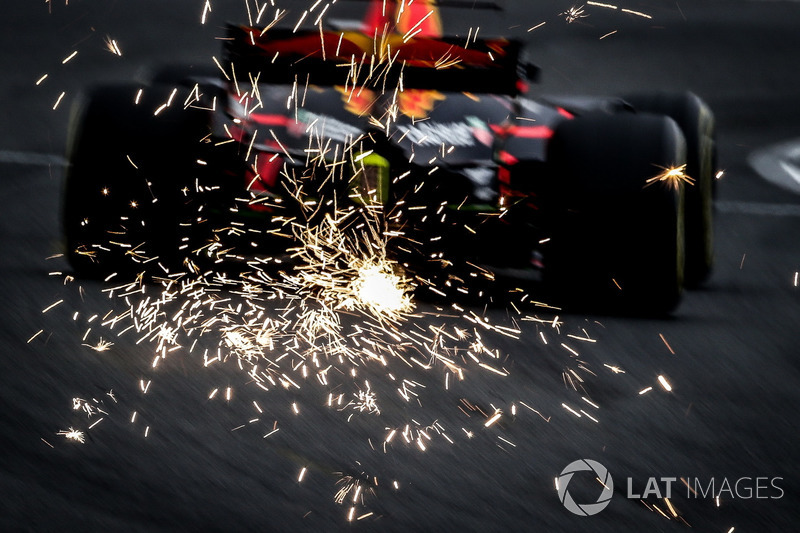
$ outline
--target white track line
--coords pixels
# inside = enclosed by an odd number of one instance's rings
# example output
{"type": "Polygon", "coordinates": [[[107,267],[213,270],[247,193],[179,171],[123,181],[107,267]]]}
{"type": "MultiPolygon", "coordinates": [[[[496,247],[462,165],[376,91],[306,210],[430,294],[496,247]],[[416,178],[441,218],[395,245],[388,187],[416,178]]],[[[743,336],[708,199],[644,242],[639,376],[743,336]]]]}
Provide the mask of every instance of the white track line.
{"type": "Polygon", "coordinates": [[[0,163],[5,163],[36,166],[49,166],[53,165],[62,166],[67,166],[67,160],[61,155],[30,152],[9,151],[7,150],[0,150],[0,163]]]}

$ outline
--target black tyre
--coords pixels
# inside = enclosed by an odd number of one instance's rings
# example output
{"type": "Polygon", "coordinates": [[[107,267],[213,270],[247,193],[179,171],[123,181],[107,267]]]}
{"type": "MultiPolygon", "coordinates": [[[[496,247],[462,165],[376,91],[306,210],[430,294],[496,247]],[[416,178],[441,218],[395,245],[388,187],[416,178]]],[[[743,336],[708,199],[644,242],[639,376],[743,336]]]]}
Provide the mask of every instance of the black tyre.
{"type": "Polygon", "coordinates": [[[715,189],[716,157],[714,116],[708,105],[697,96],[691,93],[655,93],[657,94],[632,96],[626,99],[637,111],[646,113],[663,114],[675,120],[683,132],[687,145],[687,164],[686,173],[694,182],[685,188],[686,259],[686,287],[695,287],[706,281],[712,272],[714,260],[713,201],[715,189]]]}
{"type": "Polygon", "coordinates": [[[682,290],[684,270],[684,231],[681,189],[662,181],[647,182],[667,168],[685,163],[685,142],[676,122],[666,117],[621,114],[586,116],[562,123],[556,130],[548,149],[548,158],[553,167],[554,193],[552,238],[545,259],[545,278],[555,290],[560,302],[569,306],[629,313],[661,314],[671,312],[679,302],[682,290]]]}
{"type": "Polygon", "coordinates": [[[142,72],[137,78],[143,80],[145,84],[154,85],[182,86],[188,89],[192,89],[195,84],[199,84],[203,88],[207,88],[216,80],[220,80],[222,76],[222,72],[214,64],[208,63],[193,64],[181,63],[175,64],[163,64],[157,65],[142,72]]]}
{"type": "Polygon", "coordinates": [[[193,183],[198,171],[201,145],[199,140],[208,133],[209,115],[197,110],[184,111],[178,96],[156,116],[154,112],[170,100],[172,88],[150,87],[144,90],[137,104],[136,99],[139,87],[132,85],[97,86],[74,105],[68,143],[69,164],[63,198],[62,219],[69,263],[76,273],[83,276],[105,276],[113,272],[132,273],[147,271],[154,273],[179,266],[182,259],[182,247],[188,250],[186,234],[191,226],[187,223],[191,214],[193,183]]]}

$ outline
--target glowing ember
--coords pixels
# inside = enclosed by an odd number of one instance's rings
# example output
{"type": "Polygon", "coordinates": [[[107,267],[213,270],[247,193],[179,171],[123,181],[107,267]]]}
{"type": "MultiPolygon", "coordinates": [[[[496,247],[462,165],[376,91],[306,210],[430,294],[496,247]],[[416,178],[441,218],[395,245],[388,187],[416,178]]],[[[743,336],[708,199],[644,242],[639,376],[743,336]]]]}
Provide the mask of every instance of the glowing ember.
{"type": "Polygon", "coordinates": [[[79,430],[74,429],[70,427],[66,430],[61,430],[56,433],[57,435],[62,436],[69,440],[75,441],[81,443],[85,443],[85,433],[79,430]]]}
{"type": "Polygon", "coordinates": [[[674,189],[678,189],[685,184],[693,185],[695,181],[694,179],[685,174],[686,164],[676,167],[663,168],[663,172],[651,178],[646,181],[646,186],[661,182],[674,189]]]}

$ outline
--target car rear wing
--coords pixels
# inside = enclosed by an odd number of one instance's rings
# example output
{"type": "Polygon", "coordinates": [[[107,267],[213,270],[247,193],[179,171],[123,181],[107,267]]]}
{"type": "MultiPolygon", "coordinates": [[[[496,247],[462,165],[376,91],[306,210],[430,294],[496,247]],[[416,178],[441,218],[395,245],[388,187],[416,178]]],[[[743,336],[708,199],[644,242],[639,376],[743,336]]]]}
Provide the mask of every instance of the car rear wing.
{"type": "Polygon", "coordinates": [[[393,33],[374,39],[360,32],[307,30],[294,31],[282,28],[261,29],[253,27],[230,25],[225,43],[226,69],[230,68],[238,79],[246,80],[257,77],[263,83],[290,84],[297,80],[323,86],[341,85],[394,87],[400,84],[405,88],[420,88],[447,91],[510,94],[517,93],[521,74],[519,62],[521,42],[502,38],[486,38],[417,37],[407,38],[393,33]]]}
{"type": "MultiPolygon", "coordinates": [[[[504,11],[506,2],[503,0],[431,0],[430,3],[436,7],[477,10],[504,11]]],[[[358,2],[365,3],[375,1],[373,0],[346,0],[342,3],[354,3],[358,2]]],[[[386,0],[387,3],[392,3],[392,0],[386,0]]]]}

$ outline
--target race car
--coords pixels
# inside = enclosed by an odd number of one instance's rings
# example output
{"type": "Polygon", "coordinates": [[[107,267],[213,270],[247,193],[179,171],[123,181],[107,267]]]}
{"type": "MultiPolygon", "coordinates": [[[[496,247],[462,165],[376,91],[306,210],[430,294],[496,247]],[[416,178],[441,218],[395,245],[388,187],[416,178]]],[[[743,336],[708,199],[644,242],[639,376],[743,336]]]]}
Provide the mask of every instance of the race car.
{"type": "Polygon", "coordinates": [[[684,287],[701,284],[709,275],[713,264],[712,206],[716,168],[714,118],[707,104],[691,93],[576,98],[532,96],[529,86],[539,71],[523,60],[523,44],[515,39],[443,35],[438,3],[433,0],[418,1],[408,6],[372,1],[359,28],[282,28],[278,26],[229,25],[222,59],[212,66],[168,66],[156,69],[147,82],[96,86],[74,106],[68,145],[69,164],[63,203],[63,225],[69,262],[77,274],[95,276],[149,270],[165,276],[182,269],[258,260],[262,264],[292,247],[297,227],[333,214],[358,211],[382,218],[385,232],[401,236],[392,251],[399,267],[422,273],[417,278],[439,293],[457,279],[463,288],[474,281],[458,267],[468,265],[474,273],[535,271],[559,303],[596,305],[633,312],[664,313],[675,309],[684,287]]]}

